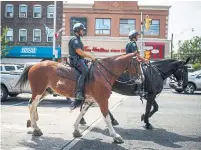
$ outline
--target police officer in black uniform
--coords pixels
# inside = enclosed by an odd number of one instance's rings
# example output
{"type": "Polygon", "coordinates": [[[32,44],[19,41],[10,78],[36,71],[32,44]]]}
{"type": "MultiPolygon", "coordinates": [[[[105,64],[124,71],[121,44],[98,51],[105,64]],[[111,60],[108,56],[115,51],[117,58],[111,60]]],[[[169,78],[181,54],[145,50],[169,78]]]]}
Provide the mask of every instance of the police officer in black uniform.
{"type": "MultiPolygon", "coordinates": [[[[138,52],[137,56],[138,60],[143,62],[147,64],[148,64],[149,61],[146,59],[140,56],[138,51],[138,47],[136,43],[136,42],[138,39],[138,35],[141,35],[135,30],[133,30],[129,32],[129,36],[128,34],[130,40],[126,46],[126,53],[129,54],[127,53],[132,53],[137,51],[138,52]]],[[[141,87],[142,89],[141,85],[137,84],[137,92],[135,93],[139,93],[142,94],[141,91],[141,87]]]]}
{"type": "Polygon", "coordinates": [[[84,25],[81,23],[77,23],[73,26],[74,36],[70,38],[69,45],[69,55],[71,65],[73,66],[81,73],[76,85],[75,97],[75,101],[71,104],[71,109],[73,109],[81,105],[84,99],[84,93],[83,95],[84,85],[85,79],[89,71],[88,67],[84,58],[90,58],[92,61],[96,61],[96,58],[85,53],[83,44],[81,40],[82,35],[83,36],[86,29],[84,25]]]}

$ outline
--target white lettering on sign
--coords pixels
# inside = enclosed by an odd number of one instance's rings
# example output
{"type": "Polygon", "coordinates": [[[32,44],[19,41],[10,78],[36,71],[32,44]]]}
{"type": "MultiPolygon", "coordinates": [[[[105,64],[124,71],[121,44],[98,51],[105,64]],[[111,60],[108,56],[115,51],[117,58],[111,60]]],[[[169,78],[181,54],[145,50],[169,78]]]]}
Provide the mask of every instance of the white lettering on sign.
{"type": "Polygon", "coordinates": [[[23,47],[25,48],[21,48],[21,53],[30,53],[35,54],[37,52],[37,48],[27,47],[23,47]]]}
{"type": "Polygon", "coordinates": [[[159,50],[158,49],[154,49],[150,51],[154,54],[160,53],[159,52],[159,50]]]}

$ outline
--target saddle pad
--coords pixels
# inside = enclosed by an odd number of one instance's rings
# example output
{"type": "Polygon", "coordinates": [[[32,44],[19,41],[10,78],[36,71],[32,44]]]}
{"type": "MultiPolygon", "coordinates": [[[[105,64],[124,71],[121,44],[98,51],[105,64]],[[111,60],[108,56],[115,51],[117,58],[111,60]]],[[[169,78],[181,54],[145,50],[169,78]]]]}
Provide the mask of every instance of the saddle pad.
{"type": "Polygon", "coordinates": [[[56,68],[57,76],[68,79],[76,81],[78,79],[80,75],[79,71],[78,71],[74,68],[70,66],[60,63],[59,63],[56,68]]]}

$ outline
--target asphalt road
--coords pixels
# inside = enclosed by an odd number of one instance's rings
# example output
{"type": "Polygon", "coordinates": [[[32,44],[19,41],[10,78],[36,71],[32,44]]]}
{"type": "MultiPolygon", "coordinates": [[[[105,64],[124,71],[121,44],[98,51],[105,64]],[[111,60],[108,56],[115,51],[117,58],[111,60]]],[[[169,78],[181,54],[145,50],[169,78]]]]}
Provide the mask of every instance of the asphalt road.
{"type": "Polygon", "coordinates": [[[120,150],[142,149],[159,150],[177,149],[182,150],[201,150],[201,102],[200,93],[192,95],[178,94],[169,90],[165,90],[157,99],[159,106],[159,111],[150,119],[150,123],[155,127],[154,130],[148,130],[144,129],[143,124],[140,120],[141,113],[144,113],[145,105],[145,100],[143,106],[138,97],[126,97],[114,93],[110,99],[110,107],[114,116],[118,121],[120,125],[115,127],[116,132],[122,136],[124,140],[124,144],[114,144],[112,139],[109,135],[105,122],[103,121],[98,107],[94,107],[90,108],[85,117],[87,122],[87,126],[79,126],[84,136],[81,138],[73,138],[72,134],[73,130],[73,124],[79,112],[79,110],[70,113],[68,108],[69,104],[64,98],[58,97],[57,98],[49,97],[41,103],[38,110],[39,114],[38,126],[43,130],[43,136],[39,137],[33,137],[29,134],[26,133],[32,129],[26,129],[26,121],[29,117],[27,105],[29,97],[29,95],[22,95],[23,98],[17,99],[12,98],[8,102],[2,103],[1,110],[1,150],[21,150],[30,149],[43,150],[60,149],[85,150],[105,150],[109,149],[120,150]]]}

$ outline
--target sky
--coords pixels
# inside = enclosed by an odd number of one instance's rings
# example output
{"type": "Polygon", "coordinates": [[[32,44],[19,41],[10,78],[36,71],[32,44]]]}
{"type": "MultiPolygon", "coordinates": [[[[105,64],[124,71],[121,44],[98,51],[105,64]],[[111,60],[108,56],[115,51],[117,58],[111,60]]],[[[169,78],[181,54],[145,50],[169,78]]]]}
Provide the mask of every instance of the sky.
{"type": "MultiPolygon", "coordinates": [[[[168,35],[168,39],[171,39],[171,35],[173,32],[174,37],[173,41],[175,50],[177,48],[177,44],[180,39],[181,41],[190,39],[194,36],[201,36],[201,0],[193,0],[195,1],[190,0],[186,1],[176,0],[138,0],[138,4],[143,5],[166,5],[171,6],[170,10],[169,11],[169,18],[168,35]],[[192,27],[194,30],[194,32],[192,32],[192,27]]],[[[81,0],[68,0],[68,3],[80,3],[80,1],[81,0]]],[[[93,3],[94,0],[83,0],[81,3],[93,3]]],[[[110,0],[106,0],[108,1],[110,0]]]]}

